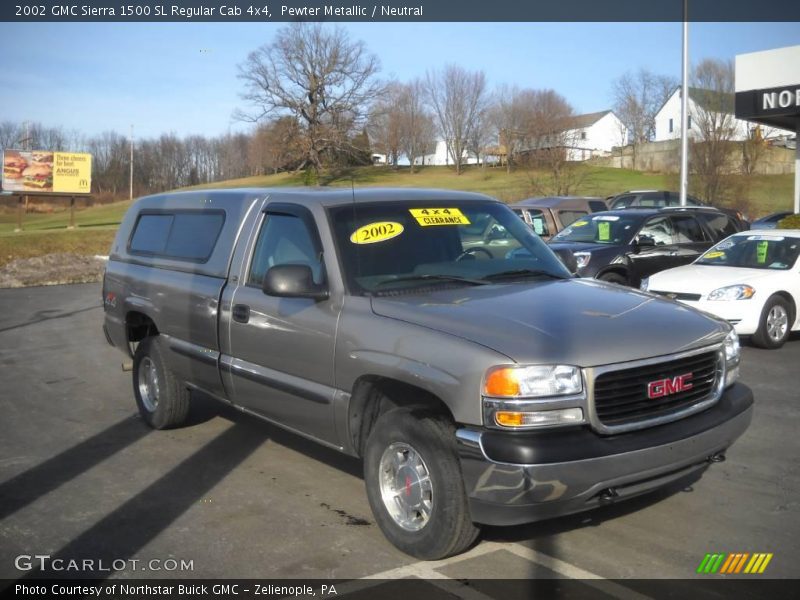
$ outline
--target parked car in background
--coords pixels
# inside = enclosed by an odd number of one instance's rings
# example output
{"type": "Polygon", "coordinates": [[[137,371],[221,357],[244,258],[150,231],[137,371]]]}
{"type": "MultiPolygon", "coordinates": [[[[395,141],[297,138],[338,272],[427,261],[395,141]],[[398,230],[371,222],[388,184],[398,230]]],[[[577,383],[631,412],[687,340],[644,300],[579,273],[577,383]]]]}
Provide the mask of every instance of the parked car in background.
{"type": "Polygon", "coordinates": [[[756,220],[752,222],[751,229],[775,229],[779,221],[794,214],[792,211],[779,211],[756,220]]]}
{"type": "Polygon", "coordinates": [[[712,208],[625,209],[596,213],[577,220],[550,240],[549,245],[554,250],[571,250],[576,258],[579,276],[595,278],[610,282],[638,287],[642,279],[660,271],[690,263],[719,241],[741,230],[739,222],[725,213],[712,208]]]}
{"type": "MultiPolygon", "coordinates": [[[[680,194],[676,192],[659,190],[631,190],[606,199],[610,210],[616,210],[624,208],[653,208],[680,207],[680,194]]],[[[741,211],[734,209],[715,207],[719,210],[740,221],[740,229],[749,229],[749,224],[746,217],[741,211]]],[[[693,196],[687,195],[687,206],[696,207],[711,206],[693,196]]]]}
{"type": "Polygon", "coordinates": [[[642,281],[640,288],[716,315],[730,322],[740,335],[752,336],[753,344],[765,348],[777,348],[783,345],[792,331],[800,330],[798,311],[800,304],[800,229],[775,231],[748,231],[736,234],[715,245],[692,264],[660,272],[642,281]]]}
{"type": "Polygon", "coordinates": [[[531,198],[519,202],[510,206],[539,236],[546,240],[562,230],[576,220],[591,213],[608,210],[608,206],[602,198],[596,197],[562,196],[531,198]]]}

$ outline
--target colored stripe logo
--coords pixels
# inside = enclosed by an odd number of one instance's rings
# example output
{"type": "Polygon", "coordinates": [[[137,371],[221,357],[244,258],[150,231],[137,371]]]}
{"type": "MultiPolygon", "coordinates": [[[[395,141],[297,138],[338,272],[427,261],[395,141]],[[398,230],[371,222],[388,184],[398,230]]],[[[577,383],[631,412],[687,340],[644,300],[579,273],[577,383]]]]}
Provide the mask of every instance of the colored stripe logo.
{"type": "Polygon", "coordinates": [[[763,574],[774,555],[771,553],[707,553],[698,567],[696,573],[701,574],[763,574]]]}

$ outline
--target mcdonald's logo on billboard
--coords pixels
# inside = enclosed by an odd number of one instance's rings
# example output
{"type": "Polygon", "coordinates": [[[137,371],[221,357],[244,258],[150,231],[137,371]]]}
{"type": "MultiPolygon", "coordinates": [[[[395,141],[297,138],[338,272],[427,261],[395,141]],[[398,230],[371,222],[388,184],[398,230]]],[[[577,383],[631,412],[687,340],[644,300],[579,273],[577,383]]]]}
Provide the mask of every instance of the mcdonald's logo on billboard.
{"type": "Polygon", "coordinates": [[[697,574],[763,574],[772,558],[773,553],[707,553],[696,570],[697,574]]]}

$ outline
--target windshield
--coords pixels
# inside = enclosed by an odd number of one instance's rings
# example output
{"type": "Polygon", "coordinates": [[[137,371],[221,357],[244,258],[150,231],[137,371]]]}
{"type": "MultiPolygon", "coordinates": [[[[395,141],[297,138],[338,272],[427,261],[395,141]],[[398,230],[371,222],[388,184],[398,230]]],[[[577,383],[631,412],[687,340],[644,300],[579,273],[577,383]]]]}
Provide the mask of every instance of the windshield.
{"type": "Polygon", "coordinates": [[[570,274],[560,261],[520,218],[505,205],[494,202],[447,201],[434,203],[385,202],[370,204],[361,203],[330,209],[330,216],[337,245],[348,286],[354,294],[394,293],[423,286],[483,285],[493,282],[555,277],[568,278],[570,274]]]}
{"type": "Polygon", "coordinates": [[[738,235],[727,238],[710,249],[697,260],[695,264],[763,269],[787,270],[791,268],[797,260],[800,249],[800,239],[792,237],[757,235],[738,235]]]}
{"type": "Polygon", "coordinates": [[[577,220],[552,238],[551,242],[580,242],[606,244],[629,244],[636,232],[641,220],[634,217],[602,214],[586,217],[577,220]]]}

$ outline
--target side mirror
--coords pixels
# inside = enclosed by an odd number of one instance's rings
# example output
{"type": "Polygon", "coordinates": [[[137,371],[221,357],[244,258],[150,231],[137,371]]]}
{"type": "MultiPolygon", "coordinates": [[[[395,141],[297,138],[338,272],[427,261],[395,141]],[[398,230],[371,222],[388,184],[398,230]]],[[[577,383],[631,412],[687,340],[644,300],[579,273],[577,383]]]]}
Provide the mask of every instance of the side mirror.
{"type": "Polygon", "coordinates": [[[578,268],[577,261],[572,251],[568,249],[564,248],[560,248],[553,250],[559,259],[566,267],[569,271],[573,275],[577,274],[578,268]]]}
{"type": "Polygon", "coordinates": [[[290,297],[307,298],[315,300],[323,300],[328,298],[329,292],[325,286],[317,284],[313,281],[313,273],[311,267],[307,265],[289,264],[272,266],[265,274],[262,285],[262,291],[268,295],[278,297],[290,297]]]}
{"type": "Polygon", "coordinates": [[[656,247],[656,242],[652,237],[645,235],[638,237],[635,242],[635,245],[637,249],[649,247],[656,247]]]}

